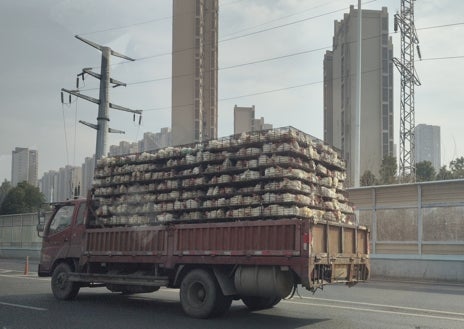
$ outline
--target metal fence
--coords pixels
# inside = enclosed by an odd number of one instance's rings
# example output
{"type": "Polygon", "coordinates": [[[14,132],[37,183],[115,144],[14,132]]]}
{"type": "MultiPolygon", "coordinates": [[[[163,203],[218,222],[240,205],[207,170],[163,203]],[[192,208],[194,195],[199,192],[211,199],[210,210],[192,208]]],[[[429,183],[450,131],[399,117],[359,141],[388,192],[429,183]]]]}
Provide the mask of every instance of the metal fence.
{"type": "Polygon", "coordinates": [[[376,186],[349,189],[349,198],[359,212],[359,222],[371,228],[371,253],[373,257],[392,258],[430,260],[441,260],[464,261],[464,180],[452,180],[411,184],[376,186]]]}
{"type": "Polygon", "coordinates": [[[0,217],[0,249],[3,250],[13,249],[34,250],[39,250],[41,246],[41,238],[38,237],[36,229],[37,221],[37,213],[25,213],[27,214],[4,215],[0,217]]]}

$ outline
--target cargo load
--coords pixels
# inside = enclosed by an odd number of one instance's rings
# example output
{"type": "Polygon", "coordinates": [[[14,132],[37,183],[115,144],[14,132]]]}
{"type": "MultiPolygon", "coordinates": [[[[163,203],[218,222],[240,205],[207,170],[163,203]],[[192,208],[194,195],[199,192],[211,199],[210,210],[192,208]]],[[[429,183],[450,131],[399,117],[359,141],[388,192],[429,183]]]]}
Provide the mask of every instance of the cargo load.
{"type": "Polygon", "coordinates": [[[96,212],[99,225],[111,226],[124,225],[152,225],[168,222],[215,221],[294,218],[331,221],[345,223],[354,223],[353,208],[345,197],[344,182],[346,178],[345,164],[339,153],[316,138],[291,127],[285,127],[268,130],[249,132],[190,145],[164,148],[151,152],[103,158],[98,161],[95,172],[93,196],[99,206],[96,212]]]}

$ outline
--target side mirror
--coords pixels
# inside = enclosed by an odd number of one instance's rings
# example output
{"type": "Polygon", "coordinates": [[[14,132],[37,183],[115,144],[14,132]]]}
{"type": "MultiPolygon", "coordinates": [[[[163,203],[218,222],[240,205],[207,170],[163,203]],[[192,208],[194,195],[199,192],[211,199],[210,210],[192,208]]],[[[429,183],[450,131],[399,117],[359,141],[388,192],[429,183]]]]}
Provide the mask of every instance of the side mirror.
{"type": "Polygon", "coordinates": [[[39,237],[43,237],[43,234],[45,226],[43,223],[38,223],[36,227],[37,231],[39,237]]]}
{"type": "Polygon", "coordinates": [[[44,211],[43,210],[39,210],[38,213],[38,223],[36,227],[37,231],[37,235],[42,238],[44,235],[45,225],[45,221],[46,215],[44,211]]]}

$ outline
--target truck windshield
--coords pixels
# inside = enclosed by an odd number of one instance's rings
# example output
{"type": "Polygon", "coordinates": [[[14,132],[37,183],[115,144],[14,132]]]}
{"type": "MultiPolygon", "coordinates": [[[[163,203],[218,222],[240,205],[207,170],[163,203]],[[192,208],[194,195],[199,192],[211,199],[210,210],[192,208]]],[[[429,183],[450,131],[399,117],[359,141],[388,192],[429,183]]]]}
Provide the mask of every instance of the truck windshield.
{"type": "Polygon", "coordinates": [[[49,230],[49,234],[51,234],[59,232],[63,230],[71,225],[72,218],[74,210],[74,206],[72,205],[67,205],[60,208],[59,208],[50,224],[49,230]]]}

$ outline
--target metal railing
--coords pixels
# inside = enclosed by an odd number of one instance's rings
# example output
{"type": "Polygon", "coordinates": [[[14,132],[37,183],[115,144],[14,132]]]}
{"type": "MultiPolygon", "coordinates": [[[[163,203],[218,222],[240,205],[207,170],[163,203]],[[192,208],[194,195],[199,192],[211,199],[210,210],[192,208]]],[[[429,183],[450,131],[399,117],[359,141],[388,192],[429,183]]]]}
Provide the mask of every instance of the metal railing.
{"type": "Polygon", "coordinates": [[[397,259],[464,260],[464,180],[451,180],[445,181],[428,182],[409,184],[374,186],[348,189],[349,198],[354,204],[358,213],[360,224],[368,226],[371,231],[371,253],[373,257],[397,259]]]}
{"type": "Polygon", "coordinates": [[[4,215],[0,216],[0,249],[19,249],[40,250],[42,240],[38,237],[36,228],[37,222],[37,213],[26,213],[24,214],[4,215]]]}

